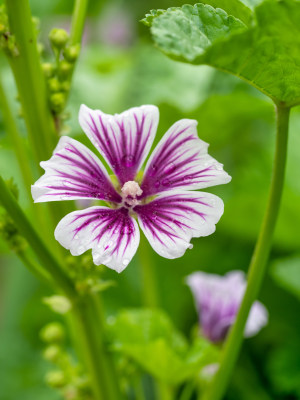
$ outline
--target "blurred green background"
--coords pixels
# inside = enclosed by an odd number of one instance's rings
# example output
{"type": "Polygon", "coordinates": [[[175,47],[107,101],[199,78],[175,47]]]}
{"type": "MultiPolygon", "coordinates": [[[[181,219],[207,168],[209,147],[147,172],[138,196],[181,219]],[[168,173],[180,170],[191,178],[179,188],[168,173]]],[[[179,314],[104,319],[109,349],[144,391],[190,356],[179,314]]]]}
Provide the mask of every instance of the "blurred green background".
{"type": "MultiPolygon", "coordinates": [[[[206,67],[191,66],[169,60],[152,45],[148,29],[138,22],[151,8],[165,8],[193,2],[157,0],[129,0],[123,1],[112,0],[90,2],[82,53],[77,65],[68,110],[70,114],[69,125],[71,135],[88,144],[76,120],[81,102],[109,113],[121,112],[130,107],[145,104],[156,104],[160,110],[160,120],[157,141],[172,123],[181,118],[195,118],[198,122],[199,137],[210,144],[210,154],[225,165],[225,170],[233,177],[230,184],[207,190],[221,196],[225,203],[225,213],[218,225],[216,233],[208,238],[193,240],[194,249],[178,260],[163,259],[147,248],[159,285],[161,306],[171,317],[176,327],[189,337],[197,319],[192,297],[184,282],[184,277],[193,271],[200,270],[222,274],[233,269],[247,269],[264,209],[270,180],[274,147],[274,108],[270,101],[256,90],[236,78],[206,67]]],[[[270,312],[269,325],[256,337],[245,341],[242,353],[226,398],[240,400],[300,399],[300,256],[300,181],[300,113],[298,108],[292,110],[286,182],[270,265],[270,271],[259,296],[270,312]]],[[[0,400],[59,400],[59,395],[44,384],[44,375],[50,366],[40,357],[43,347],[38,334],[43,325],[58,318],[40,300],[51,292],[29,274],[14,255],[10,254],[5,243],[0,242],[0,400]]],[[[141,268],[138,253],[122,275],[106,269],[104,278],[116,280],[116,286],[103,293],[108,316],[125,307],[141,305],[141,268]]],[[[45,60],[52,58],[47,36],[52,27],[69,28],[73,0],[31,0],[32,13],[41,19],[40,41],[45,45],[43,56],[45,60]]],[[[14,177],[20,188],[20,200],[23,207],[28,210],[31,199],[27,198],[13,150],[3,128],[2,117],[0,112],[0,172],[5,178],[14,177]]],[[[15,99],[16,91],[9,68],[3,61],[2,76],[16,114],[19,106],[15,99]]],[[[20,129],[25,133],[23,121],[19,119],[20,129]]]]}

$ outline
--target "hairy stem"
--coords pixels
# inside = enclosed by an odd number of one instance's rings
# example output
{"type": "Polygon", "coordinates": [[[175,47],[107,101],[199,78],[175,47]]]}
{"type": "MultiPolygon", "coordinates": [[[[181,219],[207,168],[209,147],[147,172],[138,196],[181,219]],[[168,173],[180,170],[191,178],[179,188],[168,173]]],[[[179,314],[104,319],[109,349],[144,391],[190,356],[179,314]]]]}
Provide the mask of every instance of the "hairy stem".
{"type": "Polygon", "coordinates": [[[72,283],[61,267],[56,259],[41,239],[25,215],[0,175],[0,201],[14,222],[20,233],[27,241],[37,256],[41,264],[45,268],[59,288],[61,288],[71,301],[75,299],[77,295],[72,283]]]}
{"type": "Polygon", "coordinates": [[[5,129],[7,133],[11,140],[11,144],[12,144],[16,154],[19,166],[23,179],[29,198],[31,198],[31,193],[30,188],[33,181],[32,173],[31,172],[29,159],[25,148],[25,144],[19,134],[17,126],[10,108],[10,106],[3,86],[1,76],[0,79],[0,106],[4,123],[5,129]]]}
{"type": "Polygon", "coordinates": [[[34,153],[37,162],[48,159],[54,147],[56,140],[56,134],[54,124],[48,104],[45,79],[41,67],[37,46],[36,36],[32,21],[32,17],[28,0],[6,0],[5,2],[9,19],[10,31],[15,37],[19,55],[8,58],[12,69],[18,90],[22,107],[22,110],[34,153]]]}
{"type": "Polygon", "coordinates": [[[93,390],[96,397],[95,400],[121,400],[118,382],[113,369],[112,361],[107,353],[104,345],[105,341],[104,334],[105,330],[105,326],[102,315],[99,312],[99,300],[95,294],[88,294],[74,307],[75,324],[78,329],[81,354],[84,360],[90,374],[93,390]]]}
{"type": "Polygon", "coordinates": [[[267,266],[267,262],[271,248],[273,234],[279,210],[280,202],[284,184],[284,179],[287,150],[288,135],[289,117],[290,109],[279,106],[276,107],[277,113],[277,126],[276,147],[271,184],[267,206],[263,221],[251,261],[248,274],[248,282],[246,291],[235,323],[230,331],[223,350],[220,362],[220,367],[204,396],[204,400],[221,400],[226,392],[242,343],[245,326],[251,307],[258,294],[262,284],[263,279],[266,273],[267,266]]]}

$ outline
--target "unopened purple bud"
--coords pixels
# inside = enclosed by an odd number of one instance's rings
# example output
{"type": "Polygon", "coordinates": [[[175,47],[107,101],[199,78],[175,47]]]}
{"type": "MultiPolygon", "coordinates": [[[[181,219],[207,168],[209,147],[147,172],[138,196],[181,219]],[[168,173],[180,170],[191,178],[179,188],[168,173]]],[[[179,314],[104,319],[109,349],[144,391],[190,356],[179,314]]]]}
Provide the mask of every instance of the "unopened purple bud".
{"type": "MultiPolygon", "coordinates": [[[[223,276],[201,272],[196,272],[188,276],[186,281],[192,292],[194,297],[197,310],[199,314],[199,318],[202,334],[212,342],[219,342],[224,340],[227,334],[229,329],[235,320],[246,288],[246,283],[245,274],[241,271],[232,271],[223,276]]],[[[266,309],[260,302],[256,301],[251,308],[245,329],[244,336],[249,337],[254,335],[259,332],[261,328],[267,324],[268,320],[268,313],[266,309]]]]}

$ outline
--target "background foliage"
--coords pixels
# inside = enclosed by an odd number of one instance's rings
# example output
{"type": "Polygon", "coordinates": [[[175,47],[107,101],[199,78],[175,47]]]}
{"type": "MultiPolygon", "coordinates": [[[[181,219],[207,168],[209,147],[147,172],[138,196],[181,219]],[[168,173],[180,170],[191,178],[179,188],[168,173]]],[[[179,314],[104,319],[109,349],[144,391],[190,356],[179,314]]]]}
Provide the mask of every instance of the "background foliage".
{"type": "MultiPolygon", "coordinates": [[[[274,144],[274,111],[271,102],[259,92],[237,79],[205,66],[194,66],[171,61],[154,48],[147,28],[138,22],[150,8],[165,8],[194,2],[168,1],[111,0],[91,3],[87,23],[83,51],[75,72],[73,87],[68,108],[71,117],[67,122],[72,135],[88,145],[77,121],[78,110],[81,103],[111,113],[120,112],[132,106],[153,103],[161,109],[157,141],[172,123],[181,118],[196,118],[199,122],[198,135],[210,144],[210,153],[225,165],[225,169],[233,178],[229,185],[211,190],[225,200],[225,213],[213,236],[194,241],[194,249],[178,260],[167,260],[158,256],[147,246],[148,253],[158,278],[162,308],[169,314],[175,327],[189,338],[193,337],[197,318],[190,292],[184,283],[184,276],[198,269],[221,274],[233,269],[246,270],[260,223],[269,184],[274,144]]],[[[300,375],[298,362],[300,358],[299,292],[300,288],[300,244],[299,237],[300,215],[300,182],[299,178],[300,118],[299,108],[292,110],[286,182],[281,211],[277,226],[271,264],[271,273],[265,281],[260,297],[270,312],[270,324],[256,337],[245,342],[243,354],[236,369],[227,399],[259,399],[300,399],[300,375]]],[[[16,257],[10,254],[4,242],[0,242],[0,400],[30,399],[49,400],[59,399],[57,393],[43,385],[43,377],[49,366],[41,357],[43,346],[38,334],[43,325],[57,318],[40,300],[50,292],[24,269],[16,257]]],[[[140,282],[141,274],[138,255],[121,275],[106,269],[105,278],[114,280],[117,284],[103,294],[108,314],[113,315],[122,308],[140,306],[142,297],[140,282]]],[[[41,19],[40,41],[45,45],[43,56],[46,60],[51,52],[47,36],[53,26],[68,27],[72,1],[45,1],[31,0],[32,12],[41,19]]],[[[14,177],[20,189],[20,200],[23,207],[29,209],[31,200],[27,196],[13,151],[4,131],[0,115],[0,169],[5,178],[14,177]]],[[[11,102],[16,112],[19,106],[15,99],[16,91],[8,67],[1,58],[3,80],[10,95],[11,102]]],[[[20,129],[25,132],[23,121],[19,119],[20,129]]]]}

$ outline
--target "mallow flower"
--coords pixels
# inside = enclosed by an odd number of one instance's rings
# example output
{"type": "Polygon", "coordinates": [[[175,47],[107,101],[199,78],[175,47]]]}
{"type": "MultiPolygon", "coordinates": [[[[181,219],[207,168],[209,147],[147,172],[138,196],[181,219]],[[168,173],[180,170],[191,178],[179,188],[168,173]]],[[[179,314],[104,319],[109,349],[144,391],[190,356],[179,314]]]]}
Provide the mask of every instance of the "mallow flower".
{"type": "MultiPolygon", "coordinates": [[[[227,334],[229,329],[234,322],[245,292],[246,286],[246,281],[244,271],[235,270],[230,272],[223,276],[201,272],[197,272],[193,273],[187,277],[186,281],[191,290],[194,297],[196,308],[198,312],[200,325],[202,334],[212,342],[220,342],[224,340],[227,334]]],[[[252,306],[249,314],[244,333],[244,337],[251,337],[258,333],[268,322],[268,312],[264,305],[257,300],[252,306]]]]}
{"type": "Polygon", "coordinates": [[[117,178],[112,180],[103,163],[94,153],[81,143],[67,136],[61,137],[52,157],[41,165],[46,172],[32,187],[32,195],[35,202],[87,199],[105,202],[104,205],[97,205],[70,213],[59,222],[55,230],[55,238],[74,255],[80,255],[92,248],[93,261],[97,265],[103,264],[119,272],[126,267],[136,252],[140,241],[140,234],[137,221],[153,249],[161,256],[171,259],[182,256],[188,248],[193,247],[190,243],[191,238],[211,235],[223,212],[223,202],[218,196],[204,192],[191,191],[229,182],[231,178],[223,169],[223,165],[207,154],[208,145],[197,137],[197,120],[183,119],[177,122],[167,131],[150,156],[142,174],[140,170],[150,150],[156,133],[159,117],[158,107],[147,105],[129,109],[121,114],[109,115],[82,105],[79,114],[79,123],[90,140],[117,178]]]}

